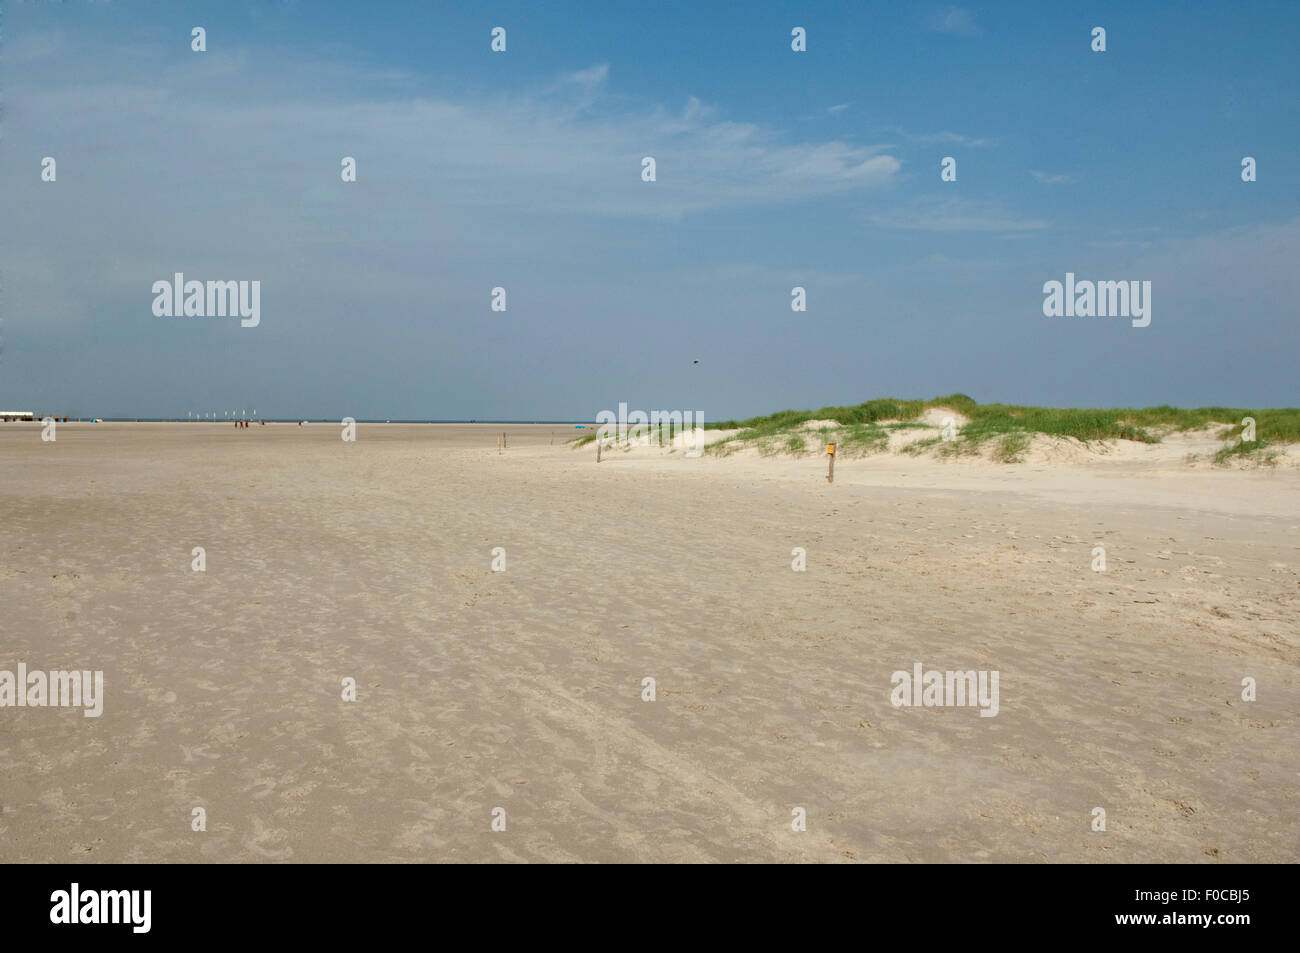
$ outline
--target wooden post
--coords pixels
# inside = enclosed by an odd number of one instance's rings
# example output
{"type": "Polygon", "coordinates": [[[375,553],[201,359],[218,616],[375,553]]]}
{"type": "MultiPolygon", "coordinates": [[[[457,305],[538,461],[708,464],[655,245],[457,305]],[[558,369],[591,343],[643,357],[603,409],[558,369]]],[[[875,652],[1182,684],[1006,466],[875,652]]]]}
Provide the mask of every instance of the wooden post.
{"type": "Polygon", "coordinates": [[[498,454],[500,455],[502,451],[501,442],[501,438],[499,434],[498,439],[498,454]]]}
{"type": "Polygon", "coordinates": [[[601,455],[602,441],[598,433],[596,444],[597,442],[597,463],[601,462],[601,455]]]}
{"type": "Polygon", "coordinates": [[[829,462],[829,466],[827,479],[829,483],[833,484],[835,453],[835,444],[830,442],[827,446],[827,451],[829,462]]]}

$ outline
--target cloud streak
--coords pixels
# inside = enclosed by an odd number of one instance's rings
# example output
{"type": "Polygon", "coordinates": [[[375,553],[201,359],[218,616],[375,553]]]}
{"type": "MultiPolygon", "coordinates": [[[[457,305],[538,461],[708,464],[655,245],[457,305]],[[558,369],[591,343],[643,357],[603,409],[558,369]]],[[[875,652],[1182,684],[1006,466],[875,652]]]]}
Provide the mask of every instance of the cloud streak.
{"type": "Polygon", "coordinates": [[[982,35],[982,31],[975,22],[974,15],[968,10],[954,6],[948,6],[932,14],[929,20],[930,28],[936,32],[964,36],[972,36],[977,37],[982,35]]]}
{"type": "Polygon", "coordinates": [[[1031,170],[1031,174],[1034,179],[1040,183],[1049,185],[1068,184],[1072,183],[1076,180],[1071,175],[1050,173],[1037,170],[1031,170]]]}
{"type": "Polygon", "coordinates": [[[1008,233],[1036,231],[1048,228],[1050,223],[1042,219],[1023,217],[1005,208],[1000,202],[931,196],[919,199],[905,206],[869,216],[871,223],[884,227],[907,230],[943,232],[995,232],[1008,233]]]}
{"type": "MultiPolygon", "coordinates": [[[[200,179],[208,169],[253,168],[247,157],[277,157],[259,177],[301,190],[302,182],[329,176],[325,166],[313,171],[310,163],[354,154],[364,180],[378,168],[442,202],[564,214],[677,218],[688,214],[777,205],[889,184],[901,164],[880,146],[852,145],[839,140],[795,141],[770,126],[721,119],[714,108],[692,96],[683,106],[633,104],[605,91],[610,67],[602,62],[567,74],[541,92],[454,99],[379,89],[395,77],[368,78],[350,67],[315,66],[312,84],[319,94],[285,83],[242,55],[213,53],[173,66],[166,77],[125,77],[112,82],[43,82],[30,85],[15,77],[9,97],[30,112],[13,134],[39,141],[59,137],[67,150],[93,147],[110,154],[136,154],[155,175],[173,179],[181,168],[193,169],[200,179]],[[656,157],[659,180],[647,184],[640,179],[642,156],[656,157]]],[[[58,48],[51,39],[33,51],[58,48]]]]}

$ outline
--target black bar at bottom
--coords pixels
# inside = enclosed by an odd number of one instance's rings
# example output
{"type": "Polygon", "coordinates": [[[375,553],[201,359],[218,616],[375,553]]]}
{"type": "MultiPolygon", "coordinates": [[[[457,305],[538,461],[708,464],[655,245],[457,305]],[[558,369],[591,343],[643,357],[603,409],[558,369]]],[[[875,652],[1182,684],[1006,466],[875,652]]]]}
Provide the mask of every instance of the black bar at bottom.
{"type": "Polygon", "coordinates": [[[6,946],[21,939],[132,942],[189,940],[282,940],[294,943],[399,940],[423,928],[425,939],[501,941],[513,932],[533,943],[579,939],[656,944],[715,935],[733,943],[749,934],[774,942],[772,931],[787,927],[804,933],[804,946],[826,933],[846,933],[865,939],[896,937],[922,944],[1013,938],[1062,939],[1130,934],[1182,942],[1197,936],[1220,944],[1280,932],[1289,922],[1290,870],[1284,867],[1168,866],[875,866],[837,871],[774,871],[754,867],[654,869],[551,870],[540,883],[529,872],[420,866],[56,866],[3,867],[0,914],[6,946]]]}

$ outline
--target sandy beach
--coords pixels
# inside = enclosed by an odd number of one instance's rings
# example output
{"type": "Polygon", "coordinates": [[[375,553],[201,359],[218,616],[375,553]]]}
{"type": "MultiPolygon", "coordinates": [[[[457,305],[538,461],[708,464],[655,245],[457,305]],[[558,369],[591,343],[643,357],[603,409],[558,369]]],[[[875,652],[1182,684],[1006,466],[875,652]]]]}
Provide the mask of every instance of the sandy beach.
{"type": "Polygon", "coordinates": [[[0,424],[0,668],[102,670],[103,715],[50,707],[0,707],[0,862],[621,862],[1294,862],[1300,859],[1300,470],[1193,467],[1169,450],[1092,459],[1033,455],[1022,465],[885,454],[840,461],[828,486],[825,457],[685,456],[678,451],[570,449],[571,426],[358,424],[356,443],[342,442],[338,424],[59,424],[55,443],[41,442],[39,424],[0,424]],[[891,673],[923,668],[999,672],[997,716],[968,707],[894,707],[891,673]],[[806,572],[792,571],[793,549],[806,549],[806,572]],[[1107,570],[1093,572],[1095,546],[1105,547],[1107,570]],[[356,679],[356,701],[343,700],[343,679],[356,679]],[[1257,700],[1242,700],[1244,678],[1255,679],[1257,700]],[[205,549],[205,572],[192,570],[194,547],[205,549]],[[494,547],[505,549],[505,571],[493,572],[494,547]],[[796,807],[806,812],[806,831],[791,829],[796,807]],[[206,830],[192,830],[195,807],[206,812],[206,830]],[[643,701],[643,679],[655,679],[655,700],[643,701]]]}

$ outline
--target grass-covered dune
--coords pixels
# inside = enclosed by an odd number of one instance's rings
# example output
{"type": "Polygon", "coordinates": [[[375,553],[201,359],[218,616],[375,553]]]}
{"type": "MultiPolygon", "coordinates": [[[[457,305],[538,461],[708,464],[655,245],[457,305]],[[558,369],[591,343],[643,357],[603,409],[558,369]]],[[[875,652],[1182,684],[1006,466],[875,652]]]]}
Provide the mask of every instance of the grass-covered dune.
{"type": "MultiPolygon", "coordinates": [[[[857,456],[888,451],[913,455],[931,452],[943,458],[986,453],[994,461],[1017,462],[1031,448],[1036,437],[1072,438],[1086,445],[1122,440],[1156,445],[1172,433],[1207,431],[1225,443],[1210,455],[1214,463],[1274,464],[1280,452],[1273,445],[1300,443],[1300,408],[1263,409],[1212,407],[1185,409],[1166,405],[1142,408],[1058,408],[978,403],[965,394],[954,394],[929,400],[875,399],[851,406],[828,406],[813,410],[788,410],[748,419],[705,422],[706,430],[736,431],[708,444],[707,453],[724,456],[749,447],[766,454],[797,454],[822,451],[824,442],[836,442],[838,454],[857,456]],[[1244,419],[1254,420],[1255,440],[1245,440],[1244,419]]],[[[668,424],[665,432],[650,435],[649,443],[672,448],[675,428],[668,424]]],[[[595,429],[568,442],[575,447],[585,446],[598,438],[595,429]]],[[[625,436],[616,441],[629,450],[640,434],[630,441],[625,436]]]]}
{"type": "Polygon", "coordinates": [[[797,427],[810,420],[835,420],[842,425],[871,424],[887,420],[914,421],[931,409],[953,410],[970,419],[961,432],[991,434],[1030,432],[1076,437],[1081,440],[1123,439],[1157,443],[1162,433],[1202,429],[1210,425],[1239,426],[1244,417],[1254,417],[1257,433],[1266,432],[1275,442],[1300,442],[1300,408],[1264,409],[1209,407],[1186,409],[1165,405],[1145,408],[1101,409],[1052,408],[998,404],[980,404],[962,393],[926,400],[875,399],[851,406],[830,406],[808,411],[790,410],[745,420],[705,423],[708,429],[749,429],[773,431],[797,427]]]}
{"type": "Polygon", "coordinates": [[[1020,458],[1035,434],[1074,438],[1085,443],[1117,440],[1156,443],[1170,433],[1218,428],[1218,437],[1228,442],[1214,457],[1221,464],[1234,455],[1256,455],[1272,444],[1300,442],[1300,408],[1262,409],[1214,407],[1186,409],[1167,406],[1107,409],[1057,408],[978,403],[965,394],[954,394],[929,400],[874,399],[853,406],[829,406],[814,410],[788,410],[761,417],[706,423],[709,429],[741,430],[736,436],[710,445],[710,452],[726,454],[748,444],[770,452],[802,453],[808,435],[807,421],[834,421],[837,425],[814,428],[823,436],[836,436],[845,452],[876,452],[887,448],[891,431],[914,426],[935,430],[937,435],[910,441],[902,452],[920,453],[932,448],[945,456],[978,452],[987,441],[994,440],[993,459],[1010,461],[1020,458]],[[966,419],[956,426],[955,438],[944,442],[935,425],[936,415],[951,411],[966,419]],[[1244,417],[1255,420],[1255,441],[1241,441],[1244,417]]]}

